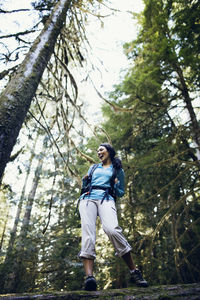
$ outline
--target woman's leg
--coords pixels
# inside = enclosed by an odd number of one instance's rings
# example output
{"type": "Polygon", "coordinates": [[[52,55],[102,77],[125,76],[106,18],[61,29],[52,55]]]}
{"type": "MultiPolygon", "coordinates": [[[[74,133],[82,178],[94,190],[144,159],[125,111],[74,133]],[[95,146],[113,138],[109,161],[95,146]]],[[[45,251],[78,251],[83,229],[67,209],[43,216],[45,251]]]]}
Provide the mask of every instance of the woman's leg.
{"type": "Polygon", "coordinates": [[[97,207],[95,201],[86,200],[82,200],[80,201],[79,210],[81,218],[82,240],[81,251],[79,255],[83,260],[83,263],[86,277],[84,285],[85,290],[91,291],[95,291],[97,288],[97,284],[95,279],[93,275],[94,260],[96,256],[95,252],[96,230],[97,207]]]}
{"type": "Polygon", "coordinates": [[[131,254],[131,252],[129,252],[125,254],[122,256],[123,259],[127,265],[130,271],[132,271],[136,269],[136,267],[133,261],[131,254]]]}
{"type": "MultiPolygon", "coordinates": [[[[121,228],[118,224],[118,220],[116,208],[115,203],[113,200],[108,201],[104,200],[102,204],[99,202],[98,206],[98,210],[99,216],[101,220],[102,225],[105,232],[108,236],[114,247],[116,251],[116,255],[120,257],[123,257],[126,253],[130,252],[132,248],[131,247],[124,236],[121,228]]],[[[130,261],[130,258],[128,254],[127,256],[125,256],[126,261],[128,262],[128,257],[130,261]]]]}
{"type": "Polygon", "coordinates": [[[128,243],[122,232],[122,230],[120,226],[119,228],[116,209],[114,201],[105,201],[101,204],[99,204],[98,209],[99,214],[103,227],[104,230],[108,236],[114,247],[115,247],[116,253],[120,258],[121,256],[129,268],[131,275],[131,281],[137,285],[137,286],[146,287],[148,286],[148,283],[144,280],[140,271],[136,269],[136,268],[131,255],[131,247],[128,243]]]}
{"type": "Polygon", "coordinates": [[[85,271],[86,277],[84,285],[85,285],[85,290],[90,291],[96,291],[97,289],[97,284],[95,278],[94,279],[93,275],[94,259],[91,259],[83,258],[84,269],[85,271]]]}
{"type": "Polygon", "coordinates": [[[81,243],[81,251],[79,255],[83,260],[83,263],[86,276],[91,276],[93,273],[94,260],[96,256],[95,252],[96,230],[96,229],[97,207],[95,202],[94,201],[86,200],[81,200],[79,206],[79,211],[81,219],[82,240],[81,243]]]}
{"type": "Polygon", "coordinates": [[[91,259],[83,258],[83,263],[86,277],[87,276],[93,276],[93,275],[94,259],[91,259]]]}

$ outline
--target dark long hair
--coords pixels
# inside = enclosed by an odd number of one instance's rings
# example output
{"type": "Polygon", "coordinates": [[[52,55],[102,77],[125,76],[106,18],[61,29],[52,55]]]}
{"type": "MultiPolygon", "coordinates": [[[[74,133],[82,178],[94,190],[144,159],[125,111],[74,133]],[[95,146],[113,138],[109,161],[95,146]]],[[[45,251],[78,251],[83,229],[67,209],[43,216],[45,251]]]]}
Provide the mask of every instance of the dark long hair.
{"type": "Polygon", "coordinates": [[[113,147],[108,143],[101,143],[100,146],[102,146],[106,148],[109,153],[111,160],[112,163],[114,168],[116,168],[118,170],[122,168],[122,164],[121,160],[117,157],[115,157],[116,153],[113,147]]]}

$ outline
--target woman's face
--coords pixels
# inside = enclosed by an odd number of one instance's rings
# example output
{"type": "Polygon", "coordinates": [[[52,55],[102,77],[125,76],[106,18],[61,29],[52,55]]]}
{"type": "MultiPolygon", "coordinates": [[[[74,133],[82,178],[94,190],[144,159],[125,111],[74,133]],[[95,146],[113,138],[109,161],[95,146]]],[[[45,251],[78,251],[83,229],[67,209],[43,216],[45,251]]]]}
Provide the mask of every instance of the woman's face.
{"type": "Polygon", "coordinates": [[[97,151],[98,158],[102,161],[100,162],[104,162],[108,160],[109,158],[110,160],[110,155],[106,148],[107,147],[101,146],[100,145],[97,151]]]}

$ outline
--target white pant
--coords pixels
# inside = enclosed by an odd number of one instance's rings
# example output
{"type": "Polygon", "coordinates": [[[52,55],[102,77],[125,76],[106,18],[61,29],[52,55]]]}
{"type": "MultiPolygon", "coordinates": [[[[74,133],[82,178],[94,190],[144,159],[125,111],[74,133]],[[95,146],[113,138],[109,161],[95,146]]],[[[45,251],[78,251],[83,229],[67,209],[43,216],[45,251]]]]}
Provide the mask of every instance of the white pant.
{"type": "Polygon", "coordinates": [[[80,201],[79,210],[81,218],[82,240],[81,253],[80,251],[79,257],[84,258],[95,259],[96,255],[95,251],[96,231],[96,222],[97,216],[99,216],[103,227],[104,232],[107,234],[114,247],[116,251],[116,255],[120,257],[127,253],[132,249],[123,234],[121,228],[118,224],[118,220],[117,215],[115,203],[113,200],[108,200],[110,201],[104,200],[102,204],[100,200],[90,200],[84,199],[80,201]]]}

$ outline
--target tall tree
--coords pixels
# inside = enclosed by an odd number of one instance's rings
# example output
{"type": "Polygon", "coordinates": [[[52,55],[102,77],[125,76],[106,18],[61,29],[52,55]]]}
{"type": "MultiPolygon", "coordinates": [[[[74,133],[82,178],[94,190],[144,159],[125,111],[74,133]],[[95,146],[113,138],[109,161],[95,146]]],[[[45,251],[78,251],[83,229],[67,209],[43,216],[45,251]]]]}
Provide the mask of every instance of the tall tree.
{"type": "Polygon", "coordinates": [[[199,21],[199,14],[200,8],[197,2],[188,2],[184,0],[172,1],[153,1],[146,0],[144,13],[140,20],[142,28],[138,36],[137,40],[126,45],[126,49],[129,56],[135,59],[136,65],[144,72],[138,72],[137,82],[128,82],[133,86],[135,91],[132,95],[132,99],[135,99],[135,103],[148,100],[149,105],[153,105],[155,109],[163,109],[168,106],[170,114],[176,114],[175,110],[179,109],[179,114],[183,108],[185,113],[189,118],[189,126],[198,157],[200,158],[200,127],[197,116],[197,111],[195,108],[195,101],[199,94],[199,76],[197,70],[200,66],[199,53],[200,46],[199,21]],[[156,91],[161,88],[163,97],[159,99],[152,93],[151,102],[146,93],[138,97],[138,91],[145,87],[152,91],[156,91]],[[159,81],[155,78],[160,77],[159,81]]]}
{"type": "Polygon", "coordinates": [[[0,97],[0,179],[2,176],[5,168],[16,140],[29,108],[34,95],[43,73],[53,51],[58,36],[65,22],[66,13],[71,5],[72,0],[60,0],[56,5],[48,20],[46,22],[44,28],[32,46],[25,59],[17,70],[0,97]]]}

